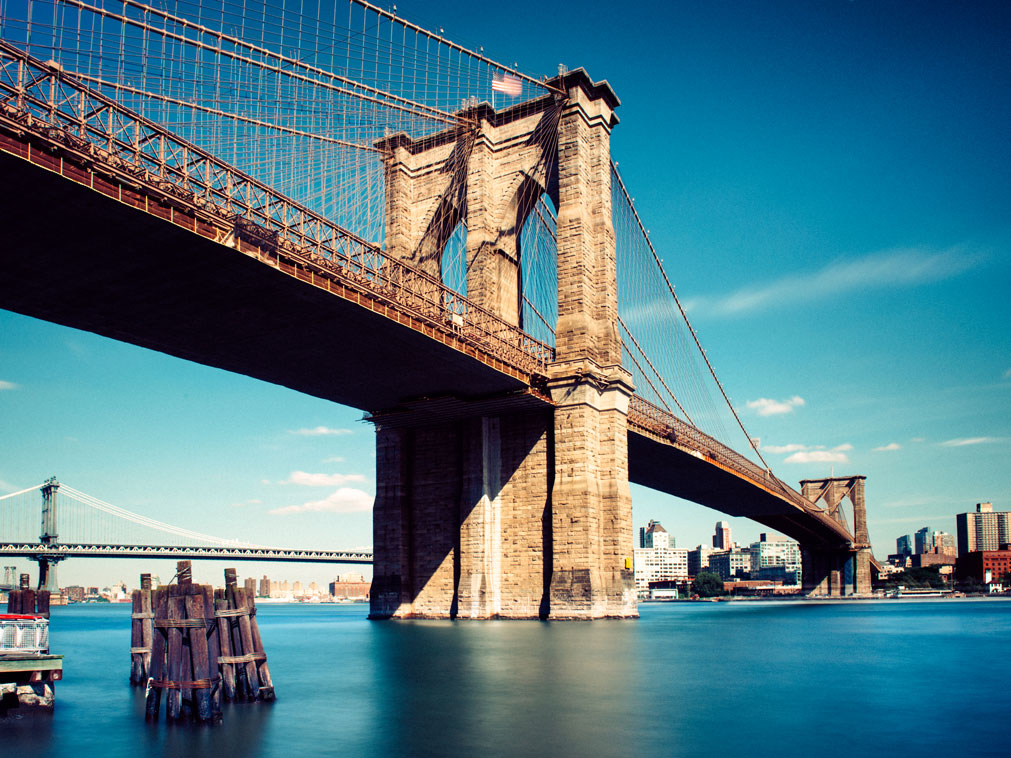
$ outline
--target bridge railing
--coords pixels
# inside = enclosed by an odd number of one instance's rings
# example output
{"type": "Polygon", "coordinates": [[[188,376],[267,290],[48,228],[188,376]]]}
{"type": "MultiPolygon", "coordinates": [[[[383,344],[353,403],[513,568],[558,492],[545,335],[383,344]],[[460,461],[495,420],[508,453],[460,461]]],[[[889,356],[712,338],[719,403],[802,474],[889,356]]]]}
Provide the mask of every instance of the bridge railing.
{"type": "Polygon", "coordinates": [[[672,413],[636,395],[632,395],[627,420],[632,424],[681,446],[705,455],[722,465],[759,483],[776,492],[807,512],[821,511],[816,506],[765,469],[672,413]]]}
{"type": "Polygon", "coordinates": [[[213,220],[214,224],[273,256],[282,258],[360,291],[482,351],[527,374],[543,376],[554,349],[451,290],[438,279],[386,256],[382,249],[299,204],[99,92],[94,91],[64,72],[57,62],[42,62],[0,39],[0,121],[97,166],[130,184],[213,220]]]}

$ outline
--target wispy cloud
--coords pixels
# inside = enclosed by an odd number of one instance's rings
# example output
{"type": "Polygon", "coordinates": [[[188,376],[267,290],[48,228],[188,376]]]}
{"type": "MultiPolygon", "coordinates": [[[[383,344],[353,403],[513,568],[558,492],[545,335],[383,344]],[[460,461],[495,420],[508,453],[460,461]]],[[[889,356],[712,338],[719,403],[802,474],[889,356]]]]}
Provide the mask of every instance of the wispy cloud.
{"type": "Polygon", "coordinates": [[[290,430],[290,433],[301,436],[332,436],[349,435],[353,433],[351,429],[337,428],[332,428],[320,425],[312,428],[304,428],[296,430],[290,430]]]}
{"type": "Polygon", "coordinates": [[[21,388],[18,384],[8,381],[0,380],[0,391],[9,390],[15,390],[21,388]]]}
{"type": "Polygon", "coordinates": [[[300,505],[292,505],[270,510],[269,513],[275,515],[288,515],[311,512],[316,513],[322,512],[343,513],[364,512],[372,509],[374,500],[373,496],[359,489],[341,487],[326,498],[322,500],[309,501],[300,505]]]}
{"type": "Polygon", "coordinates": [[[877,447],[873,448],[873,451],[895,451],[901,449],[902,446],[897,443],[893,442],[877,447]]]}
{"type": "Polygon", "coordinates": [[[817,271],[789,275],[776,280],[744,287],[728,295],[693,298],[690,304],[692,310],[709,315],[731,317],[778,307],[790,306],[844,296],[854,292],[863,292],[872,287],[892,288],[914,286],[950,278],[979,265],[984,255],[963,245],[942,250],[915,247],[886,250],[861,257],[837,260],[817,271]]]}
{"type": "Polygon", "coordinates": [[[243,508],[250,505],[261,504],[263,500],[257,499],[251,499],[244,502],[239,502],[231,504],[233,508],[243,508]]]}
{"type": "Polygon", "coordinates": [[[783,445],[767,445],[762,447],[762,450],[776,454],[790,453],[800,451],[807,450],[809,446],[794,443],[783,445]]]}
{"type": "Polygon", "coordinates": [[[958,447],[1001,442],[1003,438],[983,436],[982,437],[964,438],[958,438],[939,443],[942,447],[958,447]]]}
{"type": "Polygon", "coordinates": [[[294,471],[287,480],[280,482],[282,484],[291,484],[303,486],[340,486],[352,482],[358,483],[365,481],[365,477],[360,474],[334,474],[312,473],[300,471],[294,471]]]}
{"type": "Polygon", "coordinates": [[[1011,379],[1011,367],[1003,372],[1002,377],[1004,379],[1011,379]]]}
{"type": "Polygon", "coordinates": [[[345,462],[345,458],[342,456],[333,456],[327,458],[322,461],[324,463],[341,463],[345,462]]]}
{"type": "Polygon", "coordinates": [[[797,452],[787,457],[783,463],[848,463],[849,461],[845,452],[833,450],[811,450],[805,451],[797,452]]]}
{"type": "Polygon", "coordinates": [[[800,396],[794,396],[786,400],[779,401],[767,398],[760,398],[756,400],[745,402],[748,408],[757,412],[759,416],[769,416],[790,413],[796,408],[805,405],[805,401],[800,396]]]}
{"type": "Polygon", "coordinates": [[[806,445],[795,443],[790,443],[785,445],[766,445],[762,450],[776,454],[791,453],[788,457],[784,459],[784,463],[849,463],[846,453],[854,449],[850,443],[844,443],[828,449],[823,445],[806,445]]]}

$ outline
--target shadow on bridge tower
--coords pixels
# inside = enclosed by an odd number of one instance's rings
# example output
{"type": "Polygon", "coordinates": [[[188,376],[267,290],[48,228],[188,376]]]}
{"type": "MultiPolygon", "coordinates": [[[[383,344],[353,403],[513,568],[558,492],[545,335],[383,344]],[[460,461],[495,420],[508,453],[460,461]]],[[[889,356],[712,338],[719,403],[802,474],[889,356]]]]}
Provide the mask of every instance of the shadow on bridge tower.
{"type": "Polygon", "coordinates": [[[547,82],[559,92],[497,111],[485,102],[462,113],[472,122],[417,141],[401,133],[379,142],[386,155],[386,253],[440,276],[442,251],[458,223],[466,224],[467,298],[513,325],[522,325],[522,291],[520,231],[540,195],[547,193],[557,209],[558,316],[555,359],[542,386],[510,396],[405,399],[397,409],[375,409],[372,416],[377,428],[377,492],[374,513],[374,576],[371,617],[536,618],[591,618],[637,616],[631,563],[633,534],[627,448],[627,407],[633,390],[630,374],[621,367],[614,236],[612,224],[609,139],[619,101],[607,83],[595,83],[580,69],[547,82]]]}
{"type": "Polygon", "coordinates": [[[854,525],[852,546],[846,549],[828,549],[802,546],[803,570],[803,582],[805,593],[815,596],[842,596],[848,594],[869,594],[871,590],[871,564],[872,554],[866,519],[865,490],[865,476],[848,476],[801,481],[802,495],[813,503],[823,500],[831,517],[848,529],[845,513],[842,508],[843,502],[847,497],[852,505],[854,525]]]}

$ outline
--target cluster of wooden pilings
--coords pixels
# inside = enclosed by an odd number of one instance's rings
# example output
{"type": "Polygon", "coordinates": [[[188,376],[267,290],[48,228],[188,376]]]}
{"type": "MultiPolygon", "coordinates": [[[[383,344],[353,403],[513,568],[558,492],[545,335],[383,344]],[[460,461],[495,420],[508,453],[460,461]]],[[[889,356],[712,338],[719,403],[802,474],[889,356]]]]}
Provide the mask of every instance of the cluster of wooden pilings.
{"type": "Polygon", "coordinates": [[[166,714],[169,721],[188,720],[211,723],[220,721],[222,697],[231,700],[273,700],[274,691],[255,615],[255,600],[237,585],[235,569],[226,569],[224,590],[192,583],[190,561],[178,563],[177,583],[151,590],[150,575],[141,575],[141,589],[133,592],[133,627],[131,645],[131,684],[146,684],[146,718],[157,721],[161,704],[162,692],[166,693],[166,714]]]}
{"type": "Polygon", "coordinates": [[[50,615],[50,592],[46,590],[31,590],[29,574],[20,574],[20,589],[9,590],[8,594],[7,613],[12,614],[41,616],[48,619],[50,615]]]}

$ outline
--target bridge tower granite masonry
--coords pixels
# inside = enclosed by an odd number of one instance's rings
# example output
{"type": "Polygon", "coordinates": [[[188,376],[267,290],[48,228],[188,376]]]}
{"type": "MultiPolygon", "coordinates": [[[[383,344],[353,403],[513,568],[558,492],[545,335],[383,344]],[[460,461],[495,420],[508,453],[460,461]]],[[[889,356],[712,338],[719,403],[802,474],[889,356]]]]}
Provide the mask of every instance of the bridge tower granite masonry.
{"type": "Polygon", "coordinates": [[[633,390],[630,375],[621,367],[614,236],[612,224],[609,139],[619,101],[607,83],[595,83],[580,69],[548,82],[560,92],[497,111],[484,103],[463,112],[476,125],[456,127],[416,142],[401,133],[379,142],[386,155],[386,253],[440,276],[442,249],[460,221],[467,223],[467,298],[513,324],[520,324],[522,311],[520,231],[541,193],[547,193],[557,207],[558,303],[556,354],[543,387],[510,397],[405,399],[397,409],[375,409],[372,416],[377,426],[377,493],[374,511],[374,576],[371,617],[534,618],[588,618],[637,616],[631,564],[633,533],[627,447],[627,408],[633,390]]]}
{"type": "Polygon", "coordinates": [[[871,590],[871,546],[867,527],[865,497],[865,475],[801,481],[802,495],[813,503],[824,500],[830,516],[848,528],[841,506],[844,499],[848,497],[852,503],[854,523],[853,528],[854,540],[851,550],[832,550],[802,547],[804,591],[811,595],[841,596],[847,594],[845,578],[846,565],[852,557],[852,594],[869,594],[871,590]]]}

